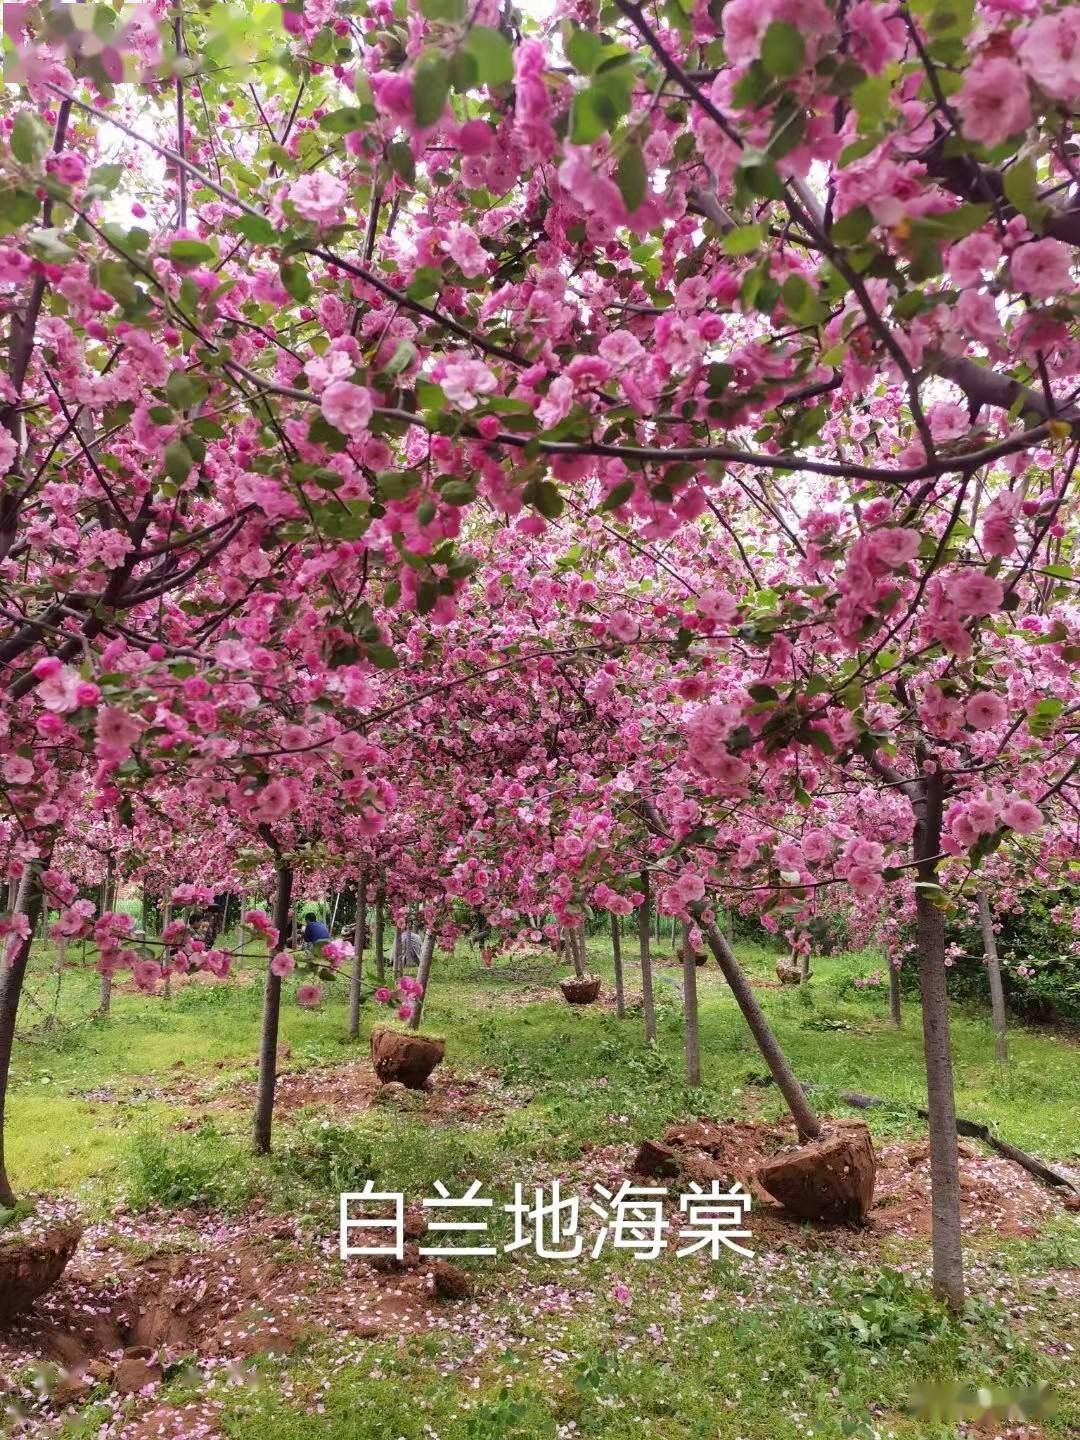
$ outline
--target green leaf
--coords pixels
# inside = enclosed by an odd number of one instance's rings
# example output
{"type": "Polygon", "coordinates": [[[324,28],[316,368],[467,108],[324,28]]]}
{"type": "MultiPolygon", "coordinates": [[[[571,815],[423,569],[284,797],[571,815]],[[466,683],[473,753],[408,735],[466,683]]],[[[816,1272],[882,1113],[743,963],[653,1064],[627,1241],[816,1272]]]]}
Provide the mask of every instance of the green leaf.
{"type": "Polygon", "coordinates": [[[635,483],[633,479],[622,481],[617,485],[606,495],[598,508],[602,511],[608,511],[616,509],[630,499],[635,489],[635,483]]]}
{"type": "Polygon", "coordinates": [[[449,91],[449,65],[442,56],[429,54],[421,58],[413,73],[413,107],[416,123],[421,129],[432,127],[441,117],[445,108],[449,91]]]}
{"type": "Polygon", "coordinates": [[[372,642],[364,644],[364,655],[369,662],[380,669],[392,669],[397,667],[398,659],[395,652],[389,645],[379,642],[372,642]]]}
{"type": "Polygon", "coordinates": [[[296,260],[285,260],[280,267],[280,275],[283,285],[290,295],[300,303],[304,303],[311,297],[313,289],[306,267],[296,260]]]}
{"type": "Polygon", "coordinates": [[[781,297],[789,315],[799,323],[808,325],[820,323],[828,317],[828,309],[821,301],[815,289],[803,276],[793,273],[786,278],[781,288],[781,297]]]}
{"type": "Polygon", "coordinates": [[[722,246],[728,255],[737,256],[750,254],[763,244],[765,237],[765,226],[760,224],[738,226],[723,237],[722,246]]]}
{"type": "Polygon", "coordinates": [[[247,239],[257,244],[273,244],[280,238],[279,233],[269,219],[263,216],[257,216],[243,213],[230,222],[231,227],[247,239]]]}
{"type": "Polygon", "coordinates": [[[402,340],[398,344],[390,360],[382,369],[384,374],[397,375],[407,368],[416,358],[417,353],[416,348],[410,341],[402,340]]]}
{"type": "Polygon", "coordinates": [[[476,63],[481,84],[494,88],[511,83],[514,75],[513,53],[509,42],[501,32],[486,26],[473,25],[469,30],[465,47],[476,63]]]}
{"type": "Polygon", "coordinates": [[[387,158],[392,168],[399,178],[411,185],[415,182],[416,175],[414,158],[409,144],[404,141],[394,141],[387,147],[387,158]]]}
{"type": "Polygon", "coordinates": [[[768,73],[777,78],[791,78],[800,71],[805,61],[805,44],[801,32],[795,25],[785,21],[773,21],[767,27],[761,45],[761,62],[768,73]]]}
{"type": "Polygon", "coordinates": [[[404,499],[420,482],[420,477],[415,471],[380,471],[376,478],[378,491],[380,498],[392,501],[404,499]]]}
{"type": "Polygon", "coordinates": [[[181,239],[171,242],[168,252],[169,259],[176,265],[182,268],[193,268],[214,260],[216,256],[215,248],[205,242],[194,239],[181,239]]]}
{"type": "Polygon", "coordinates": [[[188,446],[181,440],[173,440],[166,448],[164,458],[164,466],[166,474],[172,479],[180,483],[186,481],[194,465],[194,460],[188,446]]]}
{"type": "Polygon", "coordinates": [[[1004,171],[1002,184],[1005,196],[1015,209],[1036,228],[1041,229],[1050,207],[1039,199],[1035,163],[1029,156],[1017,160],[1004,171]]]}
{"type": "Polygon", "coordinates": [[[647,193],[647,173],[641,146],[635,143],[628,146],[620,157],[617,168],[617,183],[627,210],[631,215],[643,204],[647,193]]]}
{"type": "Polygon", "coordinates": [[[105,163],[97,166],[91,171],[83,198],[100,198],[112,193],[126,174],[126,167],[118,163],[105,163]]]}
{"type": "Polygon", "coordinates": [[[576,26],[564,40],[564,50],[569,61],[580,74],[591,75],[594,71],[603,47],[600,37],[592,31],[576,26]]]}
{"type": "Polygon", "coordinates": [[[832,238],[838,243],[844,245],[857,244],[866,238],[873,225],[873,217],[867,206],[859,206],[847,212],[835,222],[832,228],[832,238]]]}
{"type": "Polygon", "coordinates": [[[547,519],[557,519],[564,511],[564,500],[557,487],[549,479],[530,482],[525,489],[523,498],[547,519]]]}
{"type": "Polygon", "coordinates": [[[41,207],[39,201],[31,192],[10,187],[0,188],[0,235],[7,235],[38,216],[41,207]]]}
{"type": "Polygon", "coordinates": [[[852,91],[852,99],[858,119],[858,126],[860,133],[880,129],[890,112],[893,92],[893,83],[884,75],[869,76],[852,91]]]}
{"type": "Polygon", "coordinates": [[[15,118],[10,136],[11,150],[19,161],[27,165],[36,166],[41,163],[49,147],[50,139],[48,129],[40,119],[29,110],[22,110],[15,118]]]}
{"type": "Polygon", "coordinates": [[[448,504],[459,507],[471,504],[477,497],[476,485],[471,481],[464,479],[450,479],[440,487],[440,497],[448,504]]]}
{"type": "Polygon", "coordinates": [[[332,134],[343,135],[357,131],[363,127],[364,117],[362,109],[354,105],[337,109],[325,115],[319,123],[322,129],[332,134]]]}
{"type": "Polygon", "coordinates": [[[76,257],[77,251],[63,240],[59,230],[55,228],[35,228],[28,233],[27,242],[37,258],[51,264],[64,265],[76,257]]]}
{"type": "Polygon", "coordinates": [[[171,372],[166,383],[166,395],[171,405],[177,410],[187,410],[202,402],[209,393],[209,384],[202,378],[178,369],[171,372]]]}
{"type": "Polygon", "coordinates": [[[425,18],[429,20],[458,23],[464,19],[466,14],[466,7],[465,0],[419,0],[420,9],[425,18]]]}
{"type": "Polygon", "coordinates": [[[570,111],[570,136],[572,143],[579,145],[590,145],[607,131],[610,122],[598,109],[594,92],[589,89],[575,94],[570,111]]]}

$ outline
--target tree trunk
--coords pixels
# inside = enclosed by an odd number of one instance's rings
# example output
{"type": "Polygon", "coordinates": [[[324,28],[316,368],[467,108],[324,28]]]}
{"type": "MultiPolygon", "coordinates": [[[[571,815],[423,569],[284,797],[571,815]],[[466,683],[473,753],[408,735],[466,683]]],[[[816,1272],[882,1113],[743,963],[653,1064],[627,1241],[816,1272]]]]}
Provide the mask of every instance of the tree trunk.
{"type": "Polygon", "coordinates": [[[781,1091],[796,1125],[800,1140],[805,1142],[819,1138],[822,1129],[820,1121],[808,1103],[806,1096],[773,1034],[749,983],[725,937],[714,921],[705,924],[699,920],[704,937],[717,961],[776,1083],[781,1091]]]}
{"type": "Polygon", "coordinates": [[[619,926],[619,917],[612,912],[610,919],[613,951],[616,1005],[617,1018],[623,1019],[625,1015],[624,981],[621,951],[621,938],[619,926]]]}
{"type": "Polygon", "coordinates": [[[362,873],[357,884],[356,895],[356,916],[354,926],[354,959],[350,983],[348,1038],[352,1041],[358,1040],[360,1021],[361,987],[364,951],[366,942],[367,885],[366,874],[362,873]]]}
{"type": "Polygon", "coordinates": [[[434,927],[430,927],[425,934],[418,967],[417,980],[424,992],[415,999],[413,1013],[408,1022],[409,1028],[415,1031],[419,1030],[424,1006],[426,1000],[436,937],[434,927]]]}
{"type": "Polygon", "coordinates": [[[585,978],[587,974],[584,958],[584,943],[583,934],[580,929],[572,927],[567,930],[568,943],[571,953],[576,978],[585,978]]]}
{"type": "MultiPolygon", "coordinates": [[[[103,883],[102,902],[102,914],[115,907],[117,886],[113,879],[113,858],[111,852],[108,857],[106,878],[103,883]]],[[[112,973],[103,973],[100,980],[99,1014],[104,1017],[109,1015],[111,1008],[112,973]]]]}
{"type": "Polygon", "coordinates": [[[682,960],[685,1022],[685,1065],[687,1085],[696,1087],[701,1084],[697,980],[697,960],[691,945],[689,925],[684,922],[682,928],[682,960]]]}
{"type": "Polygon", "coordinates": [[[928,1099],[932,1217],[933,1292],[956,1312],[963,1306],[964,1290],[957,1130],[946,989],[944,913],[935,900],[937,880],[937,857],[940,845],[944,785],[942,776],[937,772],[921,780],[921,798],[916,808],[915,847],[918,879],[916,898],[918,961],[928,1099]]]}
{"type": "Polygon", "coordinates": [[[380,882],[376,894],[374,947],[375,953],[376,981],[379,985],[383,984],[385,976],[384,928],[385,886],[380,882]]]}
{"type": "Polygon", "coordinates": [[[644,897],[638,916],[639,924],[639,942],[645,1022],[645,1035],[648,1043],[654,1043],[656,1038],[656,1022],[653,990],[650,945],[651,934],[650,915],[650,885],[648,869],[641,871],[641,887],[644,897]]]}
{"type": "MultiPolygon", "coordinates": [[[[268,1154],[271,1147],[271,1135],[276,1085],[278,1037],[282,980],[269,968],[273,956],[268,956],[261,1033],[258,1082],[253,1132],[255,1153],[268,1154]]],[[[279,862],[277,869],[277,889],[275,902],[274,923],[279,935],[277,953],[284,949],[291,912],[293,877],[292,866],[279,862]]]]}
{"type": "Polygon", "coordinates": [[[399,982],[404,972],[404,952],[403,933],[401,929],[395,927],[395,936],[392,948],[392,972],[395,984],[399,982]]]}
{"type": "Polygon", "coordinates": [[[32,868],[28,863],[19,882],[11,912],[13,916],[26,913],[30,923],[30,934],[19,940],[10,966],[6,964],[6,955],[0,951],[0,1205],[10,1208],[16,1203],[6,1169],[4,1142],[5,1138],[6,1100],[18,1008],[30,954],[37,909],[41,903],[40,888],[32,883],[32,868]]]}
{"type": "Polygon", "coordinates": [[[985,891],[980,889],[977,895],[979,914],[990,988],[993,1027],[995,1039],[995,1057],[998,1065],[1007,1065],[1008,1058],[1007,1024],[1001,970],[989,902],[985,891]]]}
{"type": "Polygon", "coordinates": [[[891,956],[886,952],[886,960],[888,971],[889,1005],[890,1024],[896,1029],[900,1029],[902,1024],[901,999],[899,972],[892,964],[891,956]]]}

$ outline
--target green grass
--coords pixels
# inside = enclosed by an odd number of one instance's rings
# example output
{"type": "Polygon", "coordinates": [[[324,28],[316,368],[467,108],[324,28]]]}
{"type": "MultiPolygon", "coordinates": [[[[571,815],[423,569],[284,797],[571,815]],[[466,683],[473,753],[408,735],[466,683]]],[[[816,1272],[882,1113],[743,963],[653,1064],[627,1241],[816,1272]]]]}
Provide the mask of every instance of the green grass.
{"type": "MultiPolygon", "coordinates": [[[[1064,1216],[1027,1241],[986,1236],[972,1250],[972,1306],[963,1320],[946,1317],[917,1280],[866,1269],[842,1250],[787,1248],[768,1267],[601,1260],[566,1266],[531,1260],[508,1280],[500,1264],[472,1262],[487,1341],[478,1352],[464,1323],[399,1343],[318,1341],[286,1362],[260,1364],[260,1384],[221,1386],[223,1433],[235,1440],[353,1440],[512,1440],[536,1437],[793,1440],[797,1437],[945,1437],[956,1427],[905,1414],[906,1397],[933,1380],[1020,1390],[1048,1381],[1058,1397],[1059,1413],[1043,1421],[1046,1436],[1064,1440],[1080,1423],[1076,1376],[1062,1350],[1074,1300],[1031,1286],[1080,1266],[1076,1221],[1064,1216]],[[529,1300],[543,1284],[568,1297],[550,1313],[529,1300]],[[616,1272],[632,1286],[626,1308],[610,1298],[616,1272]]],[[[569,1008],[551,990],[562,970],[542,958],[485,969],[469,952],[436,960],[424,1028],[448,1038],[448,1063],[463,1074],[486,1065],[499,1070],[505,1103],[479,1124],[432,1123],[424,1113],[386,1107],[279,1117],[273,1157],[257,1162],[248,1152],[248,1102],[220,1106],[194,1130],[183,1085],[211,1086],[223,1100],[254,1075],[262,994],[256,959],[250,984],[184,985],[168,1000],[115,991],[111,1018],[93,1020],[98,978],[91,972],[66,974],[57,1005],[48,954],[36,955],[10,1101],[9,1154],[16,1189],[76,1192],[92,1213],[107,1214],[123,1196],[131,1206],[211,1204],[240,1210],[255,1193],[325,1235],[340,1191],[371,1178],[416,1200],[440,1179],[452,1186],[476,1178],[498,1198],[517,1180],[549,1178],[589,1146],[655,1136],[672,1119],[693,1115],[773,1118],[783,1112],[776,1089],[758,1084],[765,1067],[715,966],[699,971],[703,1086],[684,1086],[678,969],[658,968],[658,1045],[646,1049],[638,1012],[621,1022],[600,1007],[569,1008]]],[[[841,1114],[843,1089],[875,1094],[889,1103],[862,1113],[880,1139],[925,1132],[914,1112],[924,1101],[918,1008],[910,1001],[899,1033],[887,1026],[885,992],[854,990],[850,979],[878,967],[872,953],[819,959],[807,990],[757,990],[786,1052],[821,1110],[841,1114]]],[[[1009,1071],[998,1074],[987,1016],[958,1008],[952,1015],[958,1110],[1053,1161],[1080,1156],[1080,1047],[1061,1034],[1013,1030],[1009,1071]]],[[[387,1013],[367,1011],[359,1047],[345,1041],[345,984],[337,984],[318,1014],[285,1002],[281,1033],[293,1067],[332,1066],[365,1053],[368,1028],[387,1013]]],[[[773,954],[744,943],[739,954],[753,976],[772,979],[773,954]]],[[[895,1241],[883,1251],[890,1264],[925,1263],[921,1241],[895,1241]]],[[[104,1415],[91,1407],[63,1432],[71,1440],[95,1435],[104,1415]]],[[[589,964],[611,979],[610,946],[594,940],[589,964]]],[[[178,1404],[188,1397],[179,1378],[166,1387],[178,1404]]],[[[628,964],[628,988],[639,989],[636,968],[628,964]]]]}

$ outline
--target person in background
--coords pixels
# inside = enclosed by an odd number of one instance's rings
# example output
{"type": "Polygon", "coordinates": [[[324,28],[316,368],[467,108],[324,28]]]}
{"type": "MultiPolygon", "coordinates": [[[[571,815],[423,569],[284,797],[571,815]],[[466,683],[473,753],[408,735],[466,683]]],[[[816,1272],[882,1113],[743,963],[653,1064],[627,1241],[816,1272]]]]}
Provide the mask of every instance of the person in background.
{"type": "Polygon", "coordinates": [[[331,938],[329,930],[325,923],[319,920],[315,912],[308,912],[305,916],[305,921],[302,933],[302,937],[305,945],[309,951],[315,944],[327,941],[331,938]]]}

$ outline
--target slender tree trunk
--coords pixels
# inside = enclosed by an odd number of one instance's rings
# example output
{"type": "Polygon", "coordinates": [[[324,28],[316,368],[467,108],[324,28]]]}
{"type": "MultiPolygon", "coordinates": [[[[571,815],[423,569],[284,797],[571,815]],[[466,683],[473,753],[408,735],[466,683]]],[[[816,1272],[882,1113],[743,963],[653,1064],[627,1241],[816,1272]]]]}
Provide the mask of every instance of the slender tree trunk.
{"type": "Polygon", "coordinates": [[[639,943],[645,1022],[645,1035],[647,1043],[654,1043],[656,1038],[656,1023],[650,948],[651,931],[650,920],[650,883],[648,869],[643,869],[641,873],[641,887],[644,897],[638,914],[639,926],[639,943]]]}
{"type": "Polygon", "coordinates": [[[578,928],[571,928],[567,930],[568,941],[571,952],[575,974],[577,978],[586,978],[587,971],[584,959],[584,939],[582,930],[578,928]]]}
{"type": "MultiPolygon", "coordinates": [[[[281,993],[281,979],[269,968],[273,956],[268,956],[263,1010],[259,1060],[259,1070],[253,1133],[255,1153],[268,1154],[270,1150],[277,1070],[277,1054],[281,993]]],[[[279,862],[277,868],[277,889],[275,903],[274,924],[280,934],[276,954],[284,949],[291,913],[293,871],[290,865],[279,862]]]]}
{"type": "Polygon", "coordinates": [[[27,865],[19,882],[11,909],[13,916],[26,913],[30,923],[30,933],[18,942],[10,966],[5,963],[5,954],[0,950],[0,1206],[13,1207],[15,1199],[6,1169],[5,1144],[6,1101],[18,1008],[30,954],[37,909],[41,900],[39,886],[33,883],[31,866],[27,865]]]}
{"type": "Polygon", "coordinates": [[[403,934],[401,929],[395,928],[395,936],[392,949],[392,971],[395,984],[400,980],[404,972],[404,953],[403,934]]]}
{"type": "MultiPolygon", "coordinates": [[[[118,887],[113,878],[113,858],[111,852],[108,858],[106,879],[103,885],[102,914],[115,907],[118,887]]],[[[99,1012],[103,1017],[109,1015],[111,1009],[112,973],[103,973],[101,977],[99,1001],[99,1012]]]]}
{"type": "Polygon", "coordinates": [[[350,983],[348,1038],[354,1042],[358,1037],[360,1025],[361,986],[364,950],[366,941],[367,884],[366,874],[362,873],[357,884],[356,893],[356,915],[354,927],[354,959],[350,983]]]}
{"type": "Polygon", "coordinates": [[[684,922],[682,928],[682,959],[685,1023],[685,1060],[686,1082],[688,1086],[699,1086],[701,1082],[696,956],[691,944],[690,926],[684,922]]]}
{"type": "Polygon", "coordinates": [[[385,979],[385,951],[384,930],[385,886],[380,882],[376,894],[374,947],[375,953],[375,966],[376,982],[381,986],[385,979]]]}
{"type": "Polygon", "coordinates": [[[748,981],[726,939],[714,921],[705,924],[699,920],[703,934],[725,978],[795,1122],[800,1139],[805,1142],[819,1138],[822,1128],[770,1027],[748,981]]]}
{"type": "Polygon", "coordinates": [[[946,984],[944,914],[935,900],[942,817],[944,782],[939,772],[920,781],[921,797],[916,807],[915,851],[918,879],[916,902],[918,957],[929,1121],[932,1219],[933,1286],[935,1294],[957,1312],[964,1303],[964,1288],[957,1132],[946,984]]]}
{"type": "Polygon", "coordinates": [[[621,1019],[625,1018],[625,1005],[624,982],[621,951],[621,938],[619,926],[619,917],[612,912],[611,917],[611,929],[613,952],[617,1018],[621,1019]]]}
{"type": "Polygon", "coordinates": [[[998,1065],[1006,1065],[1008,1061],[1007,1023],[1001,970],[989,902],[985,891],[980,889],[977,896],[984,951],[987,964],[990,989],[993,1027],[995,1039],[995,1057],[998,1065]]]}
{"type": "Polygon", "coordinates": [[[415,999],[413,1012],[408,1023],[410,1030],[419,1031],[424,1006],[426,1001],[436,937],[434,926],[425,932],[418,968],[417,980],[424,992],[415,999]]]}
{"type": "Polygon", "coordinates": [[[891,956],[887,955],[890,1023],[895,1029],[900,1029],[902,1025],[901,993],[900,986],[899,971],[893,966],[891,956]]]}

